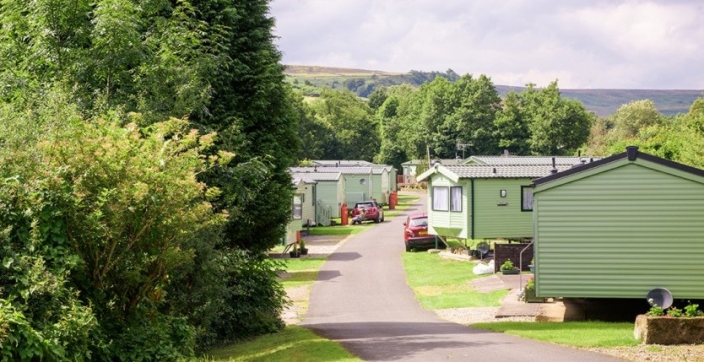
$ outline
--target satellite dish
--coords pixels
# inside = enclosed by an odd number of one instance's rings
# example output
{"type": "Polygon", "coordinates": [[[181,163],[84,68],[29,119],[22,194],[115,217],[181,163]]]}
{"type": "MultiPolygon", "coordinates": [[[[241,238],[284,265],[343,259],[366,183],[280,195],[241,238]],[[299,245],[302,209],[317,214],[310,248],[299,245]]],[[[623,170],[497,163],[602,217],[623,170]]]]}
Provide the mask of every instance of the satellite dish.
{"type": "Polygon", "coordinates": [[[367,179],[363,178],[359,180],[360,185],[364,185],[366,184],[366,180],[367,179]]]}
{"type": "Polygon", "coordinates": [[[487,254],[489,250],[489,244],[485,242],[481,242],[477,244],[477,250],[480,254],[480,258],[484,259],[483,258],[483,256],[487,254]]]}
{"type": "Polygon", "coordinates": [[[664,309],[668,308],[672,305],[673,301],[673,297],[671,293],[668,289],[662,288],[654,288],[648,292],[646,298],[648,302],[651,306],[658,306],[664,309]]]}

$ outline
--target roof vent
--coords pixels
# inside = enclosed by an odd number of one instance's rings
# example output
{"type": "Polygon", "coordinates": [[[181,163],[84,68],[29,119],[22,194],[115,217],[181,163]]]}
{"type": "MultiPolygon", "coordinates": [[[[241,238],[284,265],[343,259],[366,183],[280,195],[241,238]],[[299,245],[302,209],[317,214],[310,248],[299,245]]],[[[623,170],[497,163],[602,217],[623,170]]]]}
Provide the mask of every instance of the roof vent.
{"type": "Polygon", "coordinates": [[[497,172],[496,168],[493,168],[492,171],[493,174],[496,174],[497,172]]]}
{"type": "Polygon", "coordinates": [[[508,157],[510,154],[508,149],[504,149],[503,154],[504,157],[508,157]]]}
{"type": "Polygon", "coordinates": [[[638,153],[638,147],[636,146],[627,146],[626,149],[627,157],[629,161],[635,161],[637,157],[638,153]]]}
{"type": "Polygon", "coordinates": [[[556,167],[556,158],[554,157],[552,157],[552,169],[550,170],[551,174],[556,174],[558,171],[556,167]]]}

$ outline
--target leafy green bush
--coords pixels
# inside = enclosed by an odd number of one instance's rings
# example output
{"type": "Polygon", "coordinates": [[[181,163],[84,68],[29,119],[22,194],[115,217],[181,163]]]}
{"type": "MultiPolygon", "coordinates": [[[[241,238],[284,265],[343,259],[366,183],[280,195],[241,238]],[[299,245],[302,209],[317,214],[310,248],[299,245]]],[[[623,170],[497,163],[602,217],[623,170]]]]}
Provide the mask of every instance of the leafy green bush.
{"type": "Polygon", "coordinates": [[[225,298],[224,310],[220,317],[213,321],[212,330],[218,334],[220,339],[229,340],[239,339],[252,336],[276,332],[283,328],[284,324],[280,317],[283,308],[286,304],[286,292],[278,281],[277,270],[285,269],[285,265],[280,262],[271,259],[263,253],[254,253],[239,251],[228,255],[234,260],[228,265],[227,278],[230,282],[228,292],[225,298]]]}
{"type": "MultiPolygon", "coordinates": [[[[110,121],[87,123],[75,117],[57,120],[45,130],[39,124],[32,134],[18,135],[0,131],[0,138],[13,143],[24,136],[26,146],[0,150],[0,199],[0,251],[3,256],[0,271],[0,329],[3,340],[2,357],[11,360],[46,359],[52,360],[139,359],[169,360],[193,355],[195,330],[186,320],[164,308],[168,296],[164,291],[171,283],[182,283],[169,277],[172,271],[193,263],[195,238],[205,229],[216,229],[225,222],[226,215],[213,213],[208,199],[219,192],[197,181],[196,175],[210,164],[228,161],[230,155],[222,153],[203,159],[200,152],[212,143],[212,135],[198,136],[197,132],[188,130],[184,120],[170,120],[142,130],[131,124],[123,128],[110,121]]],[[[219,240],[215,237],[196,242],[216,244],[219,240]]]]}

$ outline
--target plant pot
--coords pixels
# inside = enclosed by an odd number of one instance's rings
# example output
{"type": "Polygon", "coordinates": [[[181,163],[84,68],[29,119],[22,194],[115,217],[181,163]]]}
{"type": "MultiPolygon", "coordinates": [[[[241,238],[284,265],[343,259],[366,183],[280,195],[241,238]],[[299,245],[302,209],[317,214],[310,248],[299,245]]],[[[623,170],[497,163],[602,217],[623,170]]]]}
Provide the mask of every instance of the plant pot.
{"type": "Polygon", "coordinates": [[[300,248],[300,255],[308,255],[308,248],[300,248]]]}
{"type": "Polygon", "coordinates": [[[297,251],[290,251],[289,254],[291,258],[298,258],[300,257],[300,253],[297,251]]]}
{"type": "Polygon", "coordinates": [[[532,289],[524,289],[524,298],[525,302],[530,303],[542,303],[544,302],[544,298],[536,296],[536,292],[534,288],[530,288],[532,289]]]}
{"type": "Polygon", "coordinates": [[[640,340],[644,344],[674,345],[679,344],[699,344],[704,343],[704,317],[672,317],[664,316],[658,317],[643,315],[637,315],[634,328],[634,337],[640,340]]]}
{"type": "Polygon", "coordinates": [[[520,270],[516,269],[509,269],[507,270],[501,270],[501,273],[504,275],[510,275],[519,274],[520,272],[520,270]]]}
{"type": "Polygon", "coordinates": [[[535,266],[533,264],[529,264],[531,265],[528,265],[529,269],[530,269],[531,273],[535,274],[535,266]]]}

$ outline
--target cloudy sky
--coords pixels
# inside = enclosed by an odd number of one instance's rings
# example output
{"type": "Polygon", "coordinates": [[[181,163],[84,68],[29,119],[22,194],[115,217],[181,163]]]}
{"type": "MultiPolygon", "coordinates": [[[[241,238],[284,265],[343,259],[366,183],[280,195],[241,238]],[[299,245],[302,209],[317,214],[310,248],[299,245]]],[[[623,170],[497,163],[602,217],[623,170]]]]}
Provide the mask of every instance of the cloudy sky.
{"type": "Polygon", "coordinates": [[[270,13],[276,20],[277,46],[283,54],[283,64],[332,66],[396,72],[453,70],[460,74],[487,74],[496,85],[524,85],[529,82],[544,86],[557,79],[560,88],[665,89],[704,89],[704,0],[621,1],[617,0],[374,0],[272,0],[270,13]]]}

